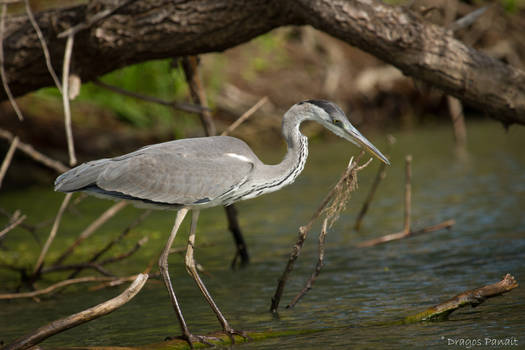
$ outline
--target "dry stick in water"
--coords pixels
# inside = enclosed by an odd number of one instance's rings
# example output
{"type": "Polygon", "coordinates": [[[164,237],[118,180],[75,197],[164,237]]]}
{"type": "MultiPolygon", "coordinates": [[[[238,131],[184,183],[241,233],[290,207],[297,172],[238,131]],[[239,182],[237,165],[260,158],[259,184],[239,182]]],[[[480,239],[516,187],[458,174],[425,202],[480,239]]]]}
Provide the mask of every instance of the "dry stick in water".
{"type": "Polygon", "coordinates": [[[41,252],[33,271],[33,275],[34,277],[38,276],[43,264],[46,255],[48,250],[56,235],[62,216],[72,196],[72,193],[67,193],[65,196],[57,214],[49,236],[41,252]]]}
{"type": "MultiPolygon", "coordinates": [[[[18,142],[17,148],[35,160],[52,169],[53,169],[59,173],[69,170],[69,167],[68,167],[59,161],[53,159],[37,151],[29,144],[22,142],[18,142]]],[[[0,129],[0,137],[12,142],[15,137],[12,133],[4,129],[0,129]]]]}
{"type": "Polygon", "coordinates": [[[3,180],[4,177],[10,164],[13,157],[15,151],[19,142],[19,141],[18,137],[15,137],[12,141],[7,153],[2,164],[0,168],[0,187],[1,187],[3,180]]]}
{"type": "Polygon", "coordinates": [[[381,162],[379,166],[378,171],[375,178],[371,188],[363,205],[358,215],[355,223],[354,228],[357,232],[360,229],[363,219],[367,212],[375,194],[380,183],[386,176],[386,163],[381,162]]]}
{"type": "Polygon", "coordinates": [[[406,163],[405,170],[405,184],[404,207],[404,227],[401,232],[385,235],[381,237],[363,242],[357,245],[359,247],[368,247],[396,240],[402,239],[416,235],[440,230],[445,228],[449,228],[455,224],[455,220],[448,220],[436,225],[425,227],[425,228],[413,231],[411,229],[411,183],[412,173],[411,168],[412,156],[408,154],[405,159],[406,163]]]}
{"type": "Polygon", "coordinates": [[[62,96],[64,112],[64,118],[66,133],[69,157],[69,165],[72,166],[76,165],[77,161],[75,153],[74,144],[71,121],[70,97],[69,94],[69,82],[70,68],[71,58],[74,41],[74,35],[70,34],[67,38],[64,57],[62,76],[62,96]]]}
{"type": "Polygon", "coordinates": [[[313,284],[317,278],[321,270],[324,265],[324,261],[325,239],[327,231],[327,226],[328,220],[326,217],[323,222],[322,228],[321,232],[319,236],[319,255],[317,263],[314,271],[304,287],[294,298],[286,308],[290,308],[295,306],[300,299],[310,290],[313,284]]]}
{"type": "Polygon", "coordinates": [[[460,308],[469,305],[473,307],[477,306],[485,301],[489,298],[497,296],[506,293],[519,286],[518,283],[512,275],[506,274],[502,280],[496,283],[484,286],[483,287],[463,292],[448,300],[415,315],[409,316],[404,319],[401,323],[411,323],[448,317],[451,313],[460,308]]]}
{"type": "Polygon", "coordinates": [[[15,99],[9,87],[5,70],[4,63],[4,53],[3,46],[5,27],[5,20],[7,9],[7,3],[3,2],[1,6],[0,23],[0,77],[2,81],[3,86],[7,96],[20,121],[23,121],[24,119],[23,115],[17,104],[15,99]]]}
{"type": "Polygon", "coordinates": [[[120,201],[115,204],[109,208],[103,213],[85,229],[73,243],[57,258],[53,264],[53,266],[60,265],[74,250],[77,246],[90,236],[101,226],[116,214],[127,205],[127,201],[120,201]]]}
{"type": "Polygon", "coordinates": [[[33,332],[18,339],[14,342],[4,347],[3,350],[20,350],[29,348],[54,335],[63,331],[74,327],[100,317],[110,313],[124,305],[134,297],[142,288],[145,284],[148,278],[148,274],[139,274],[128,288],[118,296],[93,307],[72,315],[59,319],[39,328],[33,332]]]}
{"type": "MultiPolygon", "coordinates": [[[[334,199],[337,195],[345,194],[349,195],[350,191],[343,189],[344,184],[349,181],[353,170],[357,169],[357,165],[364,153],[362,150],[357,157],[355,163],[351,160],[349,165],[337,183],[327,195],[326,195],[321,204],[312,216],[309,222],[305,225],[300,227],[298,238],[293,248],[284,271],[279,279],[278,284],[271,303],[271,311],[276,312],[289,275],[293,269],[295,262],[299,255],[307,235],[315,221],[322,213],[326,213],[329,222],[329,226],[331,226],[338,216],[338,210],[342,210],[344,207],[344,203],[338,204],[336,199],[334,199]],[[329,206],[330,202],[333,204],[329,206]]],[[[358,168],[361,169],[368,165],[370,161],[358,168]]]]}

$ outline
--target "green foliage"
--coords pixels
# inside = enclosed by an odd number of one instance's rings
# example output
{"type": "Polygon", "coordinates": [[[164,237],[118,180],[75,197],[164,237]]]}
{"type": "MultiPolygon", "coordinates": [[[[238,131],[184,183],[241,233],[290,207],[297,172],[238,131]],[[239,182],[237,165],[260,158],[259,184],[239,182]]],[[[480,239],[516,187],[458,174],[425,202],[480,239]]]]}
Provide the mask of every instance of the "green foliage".
{"type": "MultiPolygon", "coordinates": [[[[186,87],[184,75],[181,69],[172,67],[170,59],[151,61],[130,66],[110,73],[101,78],[102,82],[134,92],[167,100],[182,99],[186,94],[186,87]]],[[[75,101],[93,103],[110,111],[123,120],[137,127],[151,127],[159,123],[169,124],[173,118],[173,111],[168,107],[126,96],[116,93],[91,83],[82,85],[80,94],[75,101]]],[[[48,88],[39,90],[38,95],[43,97],[60,99],[60,94],[56,88],[48,88]]]]}

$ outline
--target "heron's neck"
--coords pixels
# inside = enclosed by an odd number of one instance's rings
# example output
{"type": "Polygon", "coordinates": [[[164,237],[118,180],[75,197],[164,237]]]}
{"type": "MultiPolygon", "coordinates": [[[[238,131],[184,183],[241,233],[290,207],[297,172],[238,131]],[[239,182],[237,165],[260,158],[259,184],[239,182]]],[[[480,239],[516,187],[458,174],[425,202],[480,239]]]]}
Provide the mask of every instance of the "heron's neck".
{"type": "Polygon", "coordinates": [[[275,165],[267,165],[264,174],[267,182],[271,178],[270,185],[266,187],[269,191],[274,191],[294,182],[296,178],[303,170],[308,154],[308,138],[300,133],[300,124],[309,118],[301,115],[286,113],[283,119],[282,129],[282,133],[285,139],[287,146],[287,151],[283,160],[279,163],[275,165]]]}

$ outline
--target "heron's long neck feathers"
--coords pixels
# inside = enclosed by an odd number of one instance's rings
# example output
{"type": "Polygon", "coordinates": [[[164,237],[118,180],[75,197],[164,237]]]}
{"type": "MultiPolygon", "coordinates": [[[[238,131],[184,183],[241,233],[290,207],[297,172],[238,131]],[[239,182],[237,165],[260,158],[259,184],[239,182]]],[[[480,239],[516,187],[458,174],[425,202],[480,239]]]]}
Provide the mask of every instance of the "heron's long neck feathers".
{"type": "Polygon", "coordinates": [[[283,119],[282,132],[287,144],[287,152],[284,158],[279,164],[273,165],[261,165],[252,181],[250,188],[240,196],[232,198],[232,202],[236,200],[253,198],[265,193],[276,191],[285,186],[291,184],[302,171],[306,162],[308,154],[308,146],[307,137],[301,134],[299,127],[303,120],[310,119],[304,116],[292,113],[286,113],[283,119]]]}

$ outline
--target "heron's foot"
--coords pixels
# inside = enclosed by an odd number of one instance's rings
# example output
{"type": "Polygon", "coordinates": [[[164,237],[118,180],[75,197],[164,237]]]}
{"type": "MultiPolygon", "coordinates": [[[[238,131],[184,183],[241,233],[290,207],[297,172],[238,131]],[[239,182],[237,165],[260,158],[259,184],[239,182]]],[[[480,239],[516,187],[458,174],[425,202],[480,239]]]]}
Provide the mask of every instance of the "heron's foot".
{"type": "Polygon", "coordinates": [[[223,342],[223,340],[219,338],[211,336],[196,335],[194,334],[188,333],[177,337],[171,338],[173,337],[168,337],[164,340],[179,339],[181,339],[187,341],[189,345],[192,350],[194,348],[193,344],[199,342],[206,345],[213,347],[217,345],[211,342],[213,342],[217,343],[218,342],[223,342]]]}
{"type": "Polygon", "coordinates": [[[237,335],[243,338],[245,339],[243,340],[251,340],[251,339],[245,331],[239,331],[232,328],[228,326],[229,327],[224,327],[226,328],[222,331],[230,338],[232,344],[236,343],[235,342],[235,335],[237,335]]]}

